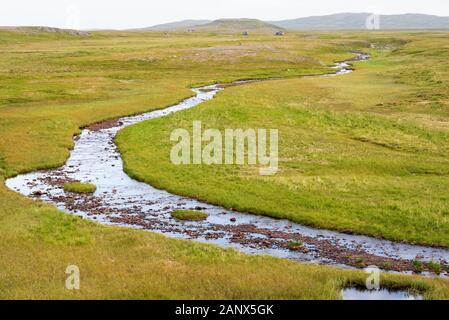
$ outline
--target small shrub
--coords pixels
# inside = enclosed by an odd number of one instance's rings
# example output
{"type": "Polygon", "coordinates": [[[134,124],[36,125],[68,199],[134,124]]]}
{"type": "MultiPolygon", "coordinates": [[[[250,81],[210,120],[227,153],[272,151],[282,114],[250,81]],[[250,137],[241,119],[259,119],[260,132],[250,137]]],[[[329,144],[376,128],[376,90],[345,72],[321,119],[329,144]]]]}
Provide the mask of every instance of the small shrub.
{"type": "Polygon", "coordinates": [[[302,242],[298,241],[289,241],[288,244],[288,249],[291,250],[296,251],[301,249],[304,245],[302,242]]]}

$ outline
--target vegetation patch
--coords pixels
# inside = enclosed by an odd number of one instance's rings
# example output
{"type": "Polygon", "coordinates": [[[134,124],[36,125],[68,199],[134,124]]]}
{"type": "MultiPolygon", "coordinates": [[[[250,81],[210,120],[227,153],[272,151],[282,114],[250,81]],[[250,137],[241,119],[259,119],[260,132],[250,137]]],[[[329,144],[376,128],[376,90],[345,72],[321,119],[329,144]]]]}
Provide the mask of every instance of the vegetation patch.
{"type": "Polygon", "coordinates": [[[357,257],[355,260],[355,261],[359,266],[363,266],[365,263],[365,259],[362,257],[357,257]]]}
{"type": "Polygon", "coordinates": [[[208,215],[205,213],[197,211],[191,210],[176,210],[171,213],[172,217],[179,220],[192,221],[202,221],[207,219],[208,215]]]}
{"type": "Polygon", "coordinates": [[[424,265],[422,261],[418,259],[414,259],[416,260],[413,260],[412,264],[415,272],[420,273],[423,271],[424,267],[424,265]]]}

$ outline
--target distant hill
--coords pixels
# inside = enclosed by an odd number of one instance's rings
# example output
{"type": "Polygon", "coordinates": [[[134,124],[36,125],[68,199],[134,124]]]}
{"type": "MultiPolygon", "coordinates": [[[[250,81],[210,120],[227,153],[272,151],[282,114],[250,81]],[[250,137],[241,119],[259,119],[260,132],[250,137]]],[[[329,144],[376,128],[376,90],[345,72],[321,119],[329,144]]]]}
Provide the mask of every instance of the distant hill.
{"type": "Polygon", "coordinates": [[[231,33],[240,33],[244,32],[255,33],[273,33],[284,30],[284,29],[280,27],[260,20],[254,19],[219,19],[206,24],[194,27],[195,31],[204,32],[231,33]]]}
{"type": "Polygon", "coordinates": [[[85,31],[75,30],[69,29],[65,29],[50,27],[40,26],[36,26],[30,27],[25,26],[21,27],[0,27],[0,30],[14,31],[18,32],[35,33],[43,32],[41,33],[48,33],[67,34],[75,36],[83,36],[90,35],[89,32],[85,31]]]}
{"type": "MultiPolygon", "coordinates": [[[[367,18],[372,15],[368,13],[342,13],[324,16],[318,16],[270,22],[273,24],[280,27],[291,30],[324,30],[328,31],[337,30],[366,30],[366,24],[367,18]]],[[[435,29],[449,29],[449,17],[441,17],[432,15],[418,14],[403,14],[399,15],[380,15],[380,30],[388,30],[435,29]]]]}
{"type": "Polygon", "coordinates": [[[194,31],[203,32],[226,33],[241,33],[245,32],[252,33],[273,33],[284,30],[284,29],[275,25],[256,19],[220,19],[215,21],[199,20],[187,20],[154,26],[148,28],[140,29],[138,30],[153,31],[194,31]]]}
{"type": "Polygon", "coordinates": [[[138,29],[135,30],[148,31],[184,31],[195,26],[206,24],[212,22],[209,20],[184,20],[180,21],[174,22],[169,23],[161,24],[146,28],[138,29]]]}

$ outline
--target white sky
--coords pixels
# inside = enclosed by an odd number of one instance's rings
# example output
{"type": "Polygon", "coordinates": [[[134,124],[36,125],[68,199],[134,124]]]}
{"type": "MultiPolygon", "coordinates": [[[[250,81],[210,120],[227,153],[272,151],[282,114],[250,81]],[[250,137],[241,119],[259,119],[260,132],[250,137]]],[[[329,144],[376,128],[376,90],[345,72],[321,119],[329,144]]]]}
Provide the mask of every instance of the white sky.
{"type": "Polygon", "coordinates": [[[35,25],[82,29],[103,28],[121,29],[150,26],[156,24],[186,19],[206,19],[229,18],[256,18],[264,20],[278,20],[345,12],[365,12],[387,14],[410,13],[422,13],[449,16],[449,0],[305,0],[165,0],[159,1],[129,0],[3,0],[0,6],[0,26],[31,26],[35,25]]]}

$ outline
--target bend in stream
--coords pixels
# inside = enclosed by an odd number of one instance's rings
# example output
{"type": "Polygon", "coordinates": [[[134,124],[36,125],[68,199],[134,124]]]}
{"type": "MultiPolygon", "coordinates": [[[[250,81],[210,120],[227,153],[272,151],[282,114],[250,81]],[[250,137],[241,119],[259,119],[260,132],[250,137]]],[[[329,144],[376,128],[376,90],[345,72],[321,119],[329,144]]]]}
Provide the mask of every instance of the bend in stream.
{"type": "MultiPolygon", "coordinates": [[[[449,260],[449,250],[404,244],[357,235],[350,235],[338,232],[307,227],[290,221],[232,211],[189,198],[175,195],[132,179],[124,173],[122,159],[113,141],[118,131],[128,126],[147,120],[165,116],[175,112],[194,107],[205,101],[213,99],[217,92],[224,90],[219,84],[194,89],[196,96],[168,108],[122,118],[107,125],[93,126],[84,130],[75,140],[75,145],[65,165],[59,169],[40,171],[17,176],[6,181],[7,187],[24,195],[39,199],[52,204],[66,212],[104,223],[143,229],[164,234],[173,238],[189,239],[234,248],[249,254],[266,254],[303,262],[309,262],[354,268],[376,265],[386,270],[398,272],[409,273],[413,270],[412,260],[418,257],[423,261],[436,261],[446,265],[449,260]],[[205,211],[209,216],[205,222],[184,222],[173,219],[170,213],[176,209],[190,209],[205,211]],[[91,182],[97,186],[97,191],[92,195],[65,193],[62,186],[68,181],[91,182]],[[291,248],[292,241],[302,245],[291,248]]],[[[337,71],[333,76],[343,75],[352,72],[349,62],[353,60],[336,64],[337,71]]],[[[369,55],[359,53],[357,60],[367,60],[369,55]]]]}

